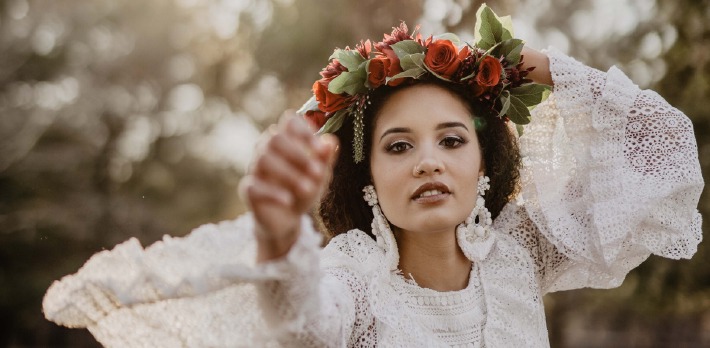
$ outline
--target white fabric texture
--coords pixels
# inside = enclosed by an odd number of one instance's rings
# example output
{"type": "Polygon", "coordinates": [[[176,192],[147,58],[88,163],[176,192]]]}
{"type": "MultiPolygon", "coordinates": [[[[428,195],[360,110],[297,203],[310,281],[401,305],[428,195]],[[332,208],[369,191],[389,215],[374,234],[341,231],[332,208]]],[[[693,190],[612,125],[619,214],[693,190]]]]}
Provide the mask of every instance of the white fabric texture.
{"type": "Polygon", "coordinates": [[[253,218],[249,213],[235,220],[201,227],[184,238],[167,237],[144,250],[135,238],[94,256],[77,272],[54,283],[45,296],[43,307],[46,318],[64,326],[88,328],[99,342],[109,347],[523,347],[549,347],[541,296],[548,292],[585,287],[609,288],[620,285],[627,273],[652,254],[673,258],[691,258],[702,238],[697,204],[703,185],[691,121],[653,92],[642,91],[615,67],[605,73],[585,66],[554,50],[549,51],[555,93],[533,111],[533,119],[520,139],[523,160],[521,201],[509,203],[495,220],[486,240],[467,235],[458,236],[459,245],[473,263],[468,287],[460,291],[438,292],[417,286],[387,265],[396,252],[357,229],[337,236],[323,249],[319,248],[320,236],[305,217],[300,238],[284,259],[256,266],[253,218]]]}

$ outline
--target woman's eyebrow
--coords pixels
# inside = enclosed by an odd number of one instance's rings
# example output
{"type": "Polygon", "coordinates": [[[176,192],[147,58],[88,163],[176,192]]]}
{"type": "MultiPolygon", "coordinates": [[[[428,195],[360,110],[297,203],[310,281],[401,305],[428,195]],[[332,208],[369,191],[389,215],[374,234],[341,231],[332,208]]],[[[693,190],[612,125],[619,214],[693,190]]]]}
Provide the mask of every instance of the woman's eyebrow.
{"type": "Polygon", "coordinates": [[[393,133],[411,133],[411,129],[410,128],[402,127],[394,127],[396,128],[391,128],[385,131],[380,138],[380,142],[386,135],[393,133]]]}
{"type": "Polygon", "coordinates": [[[468,129],[464,123],[458,122],[445,122],[437,125],[436,130],[439,130],[447,128],[460,127],[464,128],[467,132],[468,130],[468,129]]]}
{"type": "MultiPolygon", "coordinates": [[[[439,130],[447,128],[461,127],[468,131],[467,127],[464,123],[458,122],[445,122],[437,125],[435,129],[439,130]]],[[[409,128],[403,127],[396,127],[388,129],[384,132],[380,138],[380,142],[387,134],[398,133],[410,133],[413,131],[409,128]]]]}

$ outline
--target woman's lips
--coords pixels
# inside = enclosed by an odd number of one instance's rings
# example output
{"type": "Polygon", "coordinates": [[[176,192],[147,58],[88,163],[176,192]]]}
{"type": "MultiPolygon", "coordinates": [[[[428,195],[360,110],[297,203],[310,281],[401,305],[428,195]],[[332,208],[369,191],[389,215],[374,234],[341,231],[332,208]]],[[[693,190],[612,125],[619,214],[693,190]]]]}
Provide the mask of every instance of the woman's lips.
{"type": "Polygon", "coordinates": [[[425,204],[437,203],[442,201],[448,198],[451,194],[449,188],[444,184],[440,182],[430,182],[422,185],[415,191],[411,198],[414,202],[425,204]]]}

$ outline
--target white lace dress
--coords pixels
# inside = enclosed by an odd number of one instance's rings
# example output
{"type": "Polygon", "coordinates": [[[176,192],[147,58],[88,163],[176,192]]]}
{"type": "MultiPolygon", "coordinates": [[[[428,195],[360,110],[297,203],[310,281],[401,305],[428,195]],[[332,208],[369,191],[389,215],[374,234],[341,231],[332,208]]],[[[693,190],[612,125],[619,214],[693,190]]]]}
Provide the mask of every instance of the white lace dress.
{"type": "Polygon", "coordinates": [[[167,237],[144,250],[135,238],[92,257],[78,272],[54,283],[43,299],[45,317],[63,326],[88,328],[101,344],[112,347],[451,347],[549,347],[541,298],[546,292],[584,287],[607,288],[619,286],[628,272],[652,254],[673,258],[691,258],[701,239],[701,218],[696,208],[703,185],[692,126],[687,118],[652,91],[641,91],[615,67],[605,73],[585,66],[555,51],[548,52],[556,92],[536,109],[520,143],[524,158],[522,202],[509,203],[495,220],[489,237],[459,236],[459,246],[473,262],[469,286],[461,291],[439,292],[419,287],[387,266],[396,253],[357,229],[334,238],[324,249],[319,248],[320,238],[304,217],[302,235],[284,260],[255,266],[252,216],[247,214],[235,220],[200,227],[184,238],[167,237]]]}

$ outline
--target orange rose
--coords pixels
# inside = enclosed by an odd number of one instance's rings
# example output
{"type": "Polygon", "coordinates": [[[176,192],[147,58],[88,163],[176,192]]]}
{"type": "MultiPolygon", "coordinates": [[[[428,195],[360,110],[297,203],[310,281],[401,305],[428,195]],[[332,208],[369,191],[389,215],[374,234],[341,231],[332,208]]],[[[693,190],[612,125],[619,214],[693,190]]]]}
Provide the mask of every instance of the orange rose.
{"type": "Polygon", "coordinates": [[[334,112],[343,108],[348,105],[348,98],[342,95],[338,94],[334,94],[328,91],[328,84],[330,81],[324,78],[315,82],[312,88],[316,99],[319,103],[319,110],[326,112],[334,112]]]}
{"type": "Polygon", "coordinates": [[[376,88],[384,83],[390,69],[391,63],[389,59],[385,56],[379,56],[370,60],[368,68],[369,71],[368,80],[370,88],[376,88]]]}
{"type": "Polygon", "coordinates": [[[476,77],[476,80],[479,85],[486,87],[491,87],[496,85],[499,83],[501,75],[503,68],[499,60],[495,58],[490,56],[484,57],[479,66],[479,71],[476,77]]]}
{"type": "Polygon", "coordinates": [[[456,71],[461,64],[461,60],[458,55],[457,49],[451,41],[447,40],[437,40],[428,45],[428,49],[425,55],[424,62],[429,68],[432,71],[444,78],[449,79],[453,76],[456,71]]]}
{"type": "MultiPolygon", "coordinates": [[[[402,72],[403,71],[400,65],[399,59],[394,51],[391,47],[388,46],[381,48],[381,52],[386,56],[390,63],[390,67],[388,68],[387,77],[392,77],[402,72]]],[[[402,78],[399,78],[395,80],[390,80],[386,85],[392,86],[396,86],[402,83],[406,79],[402,78]]]]}
{"type": "Polygon", "coordinates": [[[311,127],[313,129],[317,131],[326,123],[325,113],[321,111],[308,110],[304,116],[307,122],[311,127]]]}

